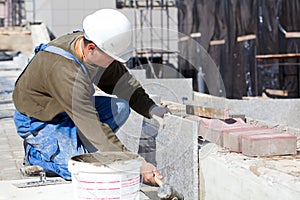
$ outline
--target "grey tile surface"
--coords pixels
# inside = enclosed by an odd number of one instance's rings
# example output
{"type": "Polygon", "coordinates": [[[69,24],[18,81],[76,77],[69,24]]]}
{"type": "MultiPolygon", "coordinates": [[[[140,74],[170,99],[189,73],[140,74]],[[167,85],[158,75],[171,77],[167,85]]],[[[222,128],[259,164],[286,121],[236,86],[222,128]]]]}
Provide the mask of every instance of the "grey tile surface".
{"type": "Polygon", "coordinates": [[[23,161],[24,152],[23,147],[23,141],[17,134],[15,125],[13,120],[13,116],[15,109],[14,105],[12,101],[12,94],[15,82],[17,78],[22,71],[22,67],[20,63],[24,63],[27,57],[21,54],[17,57],[14,57],[14,61],[8,61],[0,62],[0,153],[1,157],[0,168],[0,180],[3,181],[7,180],[26,179],[27,177],[22,176],[19,170],[22,165],[23,161]]]}
{"type": "Polygon", "coordinates": [[[4,119],[0,119],[0,139],[1,143],[0,148],[0,153],[2,160],[0,163],[0,180],[9,180],[22,179],[26,178],[21,175],[19,170],[22,165],[24,152],[23,149],[22,143],[22,139],[17,135],[14,123],[13,122],[12,118],[8,118],[4,119]]]}
{"type": "Polygon", "coordinates": [[[164,118],[164,127],[159,131],[158,136],[156,140],[157,144],[157,154],[156,152],[157,167],[161,172],[164,177],[164,181],[172,186],[179,192],[183,194],[185,199],[198,199],[198,133],[198,124],[195,122],[171,115],[166,115],[164,118]]]}

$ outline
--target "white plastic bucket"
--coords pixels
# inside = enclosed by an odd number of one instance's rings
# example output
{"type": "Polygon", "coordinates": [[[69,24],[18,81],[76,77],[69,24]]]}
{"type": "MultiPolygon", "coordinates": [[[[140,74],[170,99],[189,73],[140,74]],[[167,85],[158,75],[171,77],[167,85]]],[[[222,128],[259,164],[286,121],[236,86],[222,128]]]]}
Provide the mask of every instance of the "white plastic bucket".
{"type": "Polygon", "coordinates": [[[140,168],[142,163],[142,159],[137,154],[117,152],[99,152],[95,153],[85,154],[72,157],[68,163],[68,168],[72,175],[72,181],[73,191],[75,199],[87,199],[91,200],[96,199],[115,200],[120,199],[128,200],[139,199],[140,181],[140,168]]]}

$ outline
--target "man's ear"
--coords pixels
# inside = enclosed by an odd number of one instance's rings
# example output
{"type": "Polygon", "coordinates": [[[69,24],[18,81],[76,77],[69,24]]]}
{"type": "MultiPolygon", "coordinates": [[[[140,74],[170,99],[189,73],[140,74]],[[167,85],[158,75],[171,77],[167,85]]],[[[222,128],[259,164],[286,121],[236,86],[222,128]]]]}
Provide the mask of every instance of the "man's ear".
{"type": "Polygon", "coordinates": [[[93,51],[96,47],[96,45],[95,44],[91,42],[91,44],[90,42],[87,46],[88,51],[93,51]]]}

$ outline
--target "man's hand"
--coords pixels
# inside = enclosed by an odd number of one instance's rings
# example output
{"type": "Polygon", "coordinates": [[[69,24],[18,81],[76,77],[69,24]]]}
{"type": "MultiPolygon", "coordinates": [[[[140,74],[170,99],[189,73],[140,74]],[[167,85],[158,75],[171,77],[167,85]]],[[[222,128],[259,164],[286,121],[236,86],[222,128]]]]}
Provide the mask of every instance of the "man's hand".
{"type": "Polygon", "coordinates": [[[167,107],[163,107],[155,105],[156,106],[152,107],[149,113],[150,113],[151,117],[154,115],[155,115],[159,117],[163,118],[164,114],[169,113],[170,113],[170,111],[167,107]]]}
{"type": "Polygon", "coordinates": [[[141,173],[145,182],[151,183],[152,185],[157,186],[157,184],[154,179],[154,175],[155,176],[159,179],[162,179],[162,177],[160,173],[158,171],[155,166],[150,163],[149,163],[145,161],[143,161],[141,168],[141,173]]]}

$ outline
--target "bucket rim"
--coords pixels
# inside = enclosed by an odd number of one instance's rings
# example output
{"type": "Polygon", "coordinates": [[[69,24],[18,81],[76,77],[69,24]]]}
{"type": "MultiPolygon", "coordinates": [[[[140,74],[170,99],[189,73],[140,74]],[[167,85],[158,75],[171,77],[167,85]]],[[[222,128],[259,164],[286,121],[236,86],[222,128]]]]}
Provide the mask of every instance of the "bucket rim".
{"type": "MultiPolygon", "coordinates": [[[[73,157],[69,159],[68,164],[68,168],[71,173],[103,173],[107,174],[112,173],[116,174],[127,173],[134,173],[132,172],[140,173],[140,168],[142,164],[142,158],[137,154],[132,153],[128,153],[126,152],[127,155],[133,156],[133,158],[128,160],[124,160],[120,161],[118,160],[111,163],[106,164],[101,163],[99,166],[99,163],[87,162],[79,160],[73,159],[78,157],[79,156],[83,157],[88,156],[92,156],[96,154],[94,153],[90,153],[78,155],[73,157]]],[[[102,154],[109,155],[117,153],[115,152],[97,152],[97,154],[102,154]]]]}

